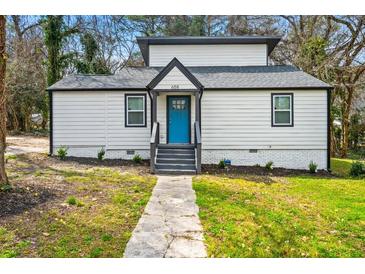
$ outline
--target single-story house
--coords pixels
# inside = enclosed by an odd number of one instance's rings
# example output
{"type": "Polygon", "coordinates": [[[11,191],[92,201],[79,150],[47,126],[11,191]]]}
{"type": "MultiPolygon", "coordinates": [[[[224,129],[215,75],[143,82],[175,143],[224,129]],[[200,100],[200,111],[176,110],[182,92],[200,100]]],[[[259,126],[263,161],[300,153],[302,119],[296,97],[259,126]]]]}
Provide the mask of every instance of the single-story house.
{"type": "Polygon", "coordinates": [[[264,165],[271,160],[276,168],[307,169],[310,162],[315,162],[319,169],[330,169],[329,107],[331,86],[292,66],[269,65],[270,54],[280,40],[278,36],[244,36],[240,37],[138,37],[137,41],[145,63],[145,67],[127,67],[113,75],[69,75],[48,88],[51,108],[50,154],[55,154],[58,147],[68,146],[68,155],[80,157],[97,157],[97,152],[103,147],[107,158],[131,159],[137,154],[146,159],[150,159],[152,172],[172,172],[199,173],[203,164],[217,164],[221,159],[229,160],[232,165],[264,165]]]}

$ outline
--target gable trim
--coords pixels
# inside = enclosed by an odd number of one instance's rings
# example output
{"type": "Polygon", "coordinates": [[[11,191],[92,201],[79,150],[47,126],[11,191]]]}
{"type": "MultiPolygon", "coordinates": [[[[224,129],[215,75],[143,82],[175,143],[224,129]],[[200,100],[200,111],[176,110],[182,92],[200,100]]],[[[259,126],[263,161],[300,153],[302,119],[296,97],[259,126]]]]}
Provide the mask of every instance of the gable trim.
{"type": "Polygon", "coordinates": [[[157,76],[146,86],[148,90],[153,90],[166,76],[174,67],[178,68],[183,74],[199,91],[203,89],[204,87],[199,81],[176,57],[171,60],[169,64],[165,66],[157,76]]]}

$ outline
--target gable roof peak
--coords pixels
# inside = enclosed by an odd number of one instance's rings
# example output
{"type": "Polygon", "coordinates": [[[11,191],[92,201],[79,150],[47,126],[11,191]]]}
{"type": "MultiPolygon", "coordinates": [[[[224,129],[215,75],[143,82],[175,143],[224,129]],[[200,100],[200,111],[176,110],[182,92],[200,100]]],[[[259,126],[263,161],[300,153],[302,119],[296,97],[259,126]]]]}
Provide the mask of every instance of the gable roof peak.
{"type": "Polygon", "coordinates": [[[181,73],[183,73],[185,77],[187,77],[192,84],[198,89],[196,90],[202,90],[204,87],[200,82],[183,64],[175,57],[157,74],[157,76],[145,87],[150,90],[154,89],[164,78],[171,70],[175,67],[179,69],[181,73]]]}

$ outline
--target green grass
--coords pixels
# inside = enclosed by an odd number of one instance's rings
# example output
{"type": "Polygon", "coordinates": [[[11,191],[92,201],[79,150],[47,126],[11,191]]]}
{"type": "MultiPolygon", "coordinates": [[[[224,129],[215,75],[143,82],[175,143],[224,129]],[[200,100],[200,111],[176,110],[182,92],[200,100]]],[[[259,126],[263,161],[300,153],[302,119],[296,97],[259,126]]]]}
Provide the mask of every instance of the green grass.
{"type": "MultiPolygon", "coordinates": [[[[331,161],[331,167],[333,174],[344,177],[349,176],[350,168],[351,170],[351,164],[356,161],[351,159],[332,158],[331,161]]],[[[362,162],[365,164],[365,161],[362,162]]]]}
{"type": "Polygon", "coordinates": [[[60,181],[59,187],[65,189],[65,195],[57,200],[41,204],[30,212],[25,212],[0,225],[0,257],[122,257],[126,245],[148,201],[156,181],[154,176],[137,174],[133,171],[129,172],[124,172],[111,168],[103,168],[69,167],[66,162],[61,162],[61,166],[38,169],[32,171],[25,163],[16,162],[9,169],[9,176],[15,180],[35,180],[42,185],[55,180],[60,181]]]}
{"type": "Polygon", "coordinates": [[[360,179],[336,178],[325,178],[305,176],[300,177],[274,178],[278,181],[270,185],[246,180],[209,176],[199,176],[194,178],[193,185],[197,195],[197,203],[200,209],[200,216],[204,231],[205,239],[209,256],[214,257],[365,257],[365,181],[360,179]]]}

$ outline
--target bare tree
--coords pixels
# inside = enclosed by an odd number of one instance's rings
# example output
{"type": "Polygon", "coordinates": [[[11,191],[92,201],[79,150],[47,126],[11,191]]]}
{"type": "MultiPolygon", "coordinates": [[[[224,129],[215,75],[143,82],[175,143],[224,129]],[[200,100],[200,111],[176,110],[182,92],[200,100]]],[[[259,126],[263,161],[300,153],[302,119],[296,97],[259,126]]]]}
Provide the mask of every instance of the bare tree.
{"type": "Polygon", "coordinates": [[[5,85],[6,65],[6,45],[5,41],[6,37],[6,19],[4,15],[0,15],[0,187],[1,189],[8,184],[8,179],[6,174],[5,165],[5,159],[6,137],[6,89],[5,85]]]}

